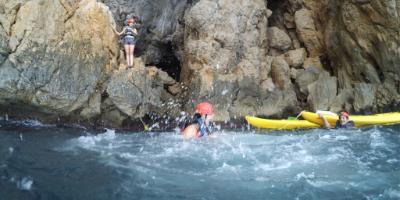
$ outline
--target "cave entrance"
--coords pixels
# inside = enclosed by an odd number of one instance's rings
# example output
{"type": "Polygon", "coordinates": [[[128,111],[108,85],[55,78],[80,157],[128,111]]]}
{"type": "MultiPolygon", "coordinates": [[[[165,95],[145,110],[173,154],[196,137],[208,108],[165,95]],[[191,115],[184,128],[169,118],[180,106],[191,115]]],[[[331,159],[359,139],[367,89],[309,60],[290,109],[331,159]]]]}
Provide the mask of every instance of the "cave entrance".
{"type": "Polygon", "coordinates": [[[273,11],[278,10],[280,8],[281,8],[282,5],[285,4],[286,0],[268,0],[267,6],[268,8],[269,9],[273,11]]]}
{"type": "Polygon", "coordinates": [[[269,19],[269,21],[268,23],[270,27],[273,26],[278,26],[278,27],[284,23],[284,15],[285,13],[294,14],[292,13],[291,13],[289,8],[291,8],[290,3],[289,1],[285,0],[268,0],[267,3],[267,8],[273,12],[269,19]]]}
{"type": "Polygon", "coordinates": [[[168,75],[175,79],[178,83],[180,81],[181,65],[181,63],[176,54],[176,52],[172,43],[168,42],[167,44],[162,44],[159,49],[163,49],[161,59],[156,61],[159,61],[157,62],[152,64],[158,68],[168,73],[168,75]]]}
{"type": "Polygon", "coordinates": [[[146,56],[146,66],[155,66],[160,69],[164,71],[171,77],[178,82],[180,81],[181,67],[181,63],[178,57],[173,42],[164,43],[158,42],[154,42],[148,46],[138,44],[135,50],[135,57],[142,56],[146,56]],[[152,53],[150,49],[154,49],[156,51],[152,53]],[[149,55],[143,55],[147,53],[149,55]]]}

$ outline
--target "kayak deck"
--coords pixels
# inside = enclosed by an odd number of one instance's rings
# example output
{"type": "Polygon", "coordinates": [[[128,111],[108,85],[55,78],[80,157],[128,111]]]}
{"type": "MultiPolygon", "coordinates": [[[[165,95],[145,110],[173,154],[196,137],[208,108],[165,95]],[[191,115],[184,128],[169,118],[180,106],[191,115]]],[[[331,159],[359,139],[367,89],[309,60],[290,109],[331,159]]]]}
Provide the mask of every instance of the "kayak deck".
{"type": "MultiPolygon", "coordinates": [[[[349,120],[353,121],[355,123],[356,127],[359,127],[371,125],[384,125],[400,123],[400,112],[394,112],[390,113],[384,113],[372,115],[351,115],[349,116],[349,120]]],[[[322,120],[317,113],[304,111],[300,115],[306,120],[316,124],[323,125],[323,121],[322,120]]],[[[339,118],[338,115],[336,115],[324,114],[324,116],[331,125],[334,126],[339,118]]]]}
{"type": "Polygon", "coordinates": [[[318,128],[321,126],[320,125],[313,123],[310,122],[306,120],[284,120],[266,119],[250,116],[246,116],[245,118],[249,124],[257,128],[266,129],[282,130],[303,129],[318,128]]]}

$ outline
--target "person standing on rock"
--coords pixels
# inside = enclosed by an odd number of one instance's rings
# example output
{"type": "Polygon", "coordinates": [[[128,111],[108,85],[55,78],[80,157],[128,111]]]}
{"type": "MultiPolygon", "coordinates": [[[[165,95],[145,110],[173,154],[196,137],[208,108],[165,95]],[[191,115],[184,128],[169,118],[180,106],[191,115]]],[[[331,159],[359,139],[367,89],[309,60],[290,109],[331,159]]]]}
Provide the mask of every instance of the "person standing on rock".
{"type": "Polygon", "coordinates": [[[125,26],[121,32],[118,32],[114,26],[114,32],[115,30],[116,34],[120,36],[123,35],[122,41],[124,45],[125,52],[127,64],[128,68],[132,68],[133,66],[134,53],[134,49],[136,44],[138,33],[138,32],[135,25],[136,23],[136,17],[129,17],[127,20],[127,26],[125,26]]]}
{"type": "Polygon", "coordinates": [[[207,102],[202,102],[196,106],[195,115],[194,113],[193,121],[186,126],[182,132],[183,135],[185,139],[196,138],[200,138],[202,137],[211,135],[213,131],[212,130],[210,123],[214,115],[213,108],[212,104],[211,104],[207,102]]]}

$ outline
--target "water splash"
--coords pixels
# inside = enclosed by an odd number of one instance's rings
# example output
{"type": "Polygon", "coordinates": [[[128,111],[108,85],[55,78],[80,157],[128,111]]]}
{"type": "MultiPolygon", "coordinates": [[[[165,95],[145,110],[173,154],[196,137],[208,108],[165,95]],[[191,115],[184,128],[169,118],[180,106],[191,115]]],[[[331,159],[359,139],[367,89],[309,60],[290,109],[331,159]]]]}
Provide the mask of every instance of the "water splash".
{"type": "Polygon", "coordinates": [[[14,150],[14,148],[13,147],[9,147],[9,149],[8,149],[10,154],[13,154],[14,150]]]}
{"type": "MultiPolygon", "coordinates": [[[[61,169],[47,168],[36,164],[26,172],[20,174],[10,171],[4,180],[14,177],[13,188],[17,184],[19,189],[25,188],[40,193],[39,184],[53,175],[62,175],[56,179],[66,184],[82,177],[91,177],[101,180],[110,180],[106,191],[95,182],[90,187],[106,196],[111,192],[125,195],[109,197],[120,199],[145,198],[153,199],[181,197],[185,199],[200,199],[207,196],[213,199],[235,199],[239,197],[250,197],[254,199],[306,199],[311,196],[321,200],[327,195],[338,200],[344,196],[354,199],[397,199],[400,188],[400,181],[395,177],[399,166],[398,155],[400,149],[399,136],[396,131],[390,132],[378,127],[359,131],[334,130],[246,132],[219,131],[216,138],[206,138],[198,140],[184,140],[178,132],[116,133],[113,129],[101,134],[93,134],[85,132],[82,136],[68,135],[67,140],[60,143],[51,142],[54,148],[45,147],[42,155],[49,155],[55,148],[56,154],[50,157],[54,159],[61,155],[62,159],[58,160],[53,163],[63,162],[61,169]],[[21,174],[31,174],[36,178],[21,179],[21,174]],[[51,172],[51,176],[42,179],[43,171],[51,172]],[[37,174],[30,173],[37,170],[37,174]],[[199,195],[194,197],[189,194],[199,195]]],[[[25,135],[28,139],[18,147],[18,153],[36,151],[37,145],[29,151],[23,149],[32,141],[30,135],[25,135]]],[[[0,153],[8,155],[10,146],[16,148],[15,144],[6,144],[0,153]]],[[[6,163],[15,159],[3,161],[0,158],[0,163],[6,163]]],[[[17,163],[31,163],[29,159],[17,163]]],[[[43,159],[48,163],[53,159],[43,159]]],[[[88,194],[83,190],[78,193],[88,194]]],[[[85,188],[85,184],[77,187],[85,188]]],[[[10,163],[11,168],[16,163],[10,163]]],[[[2,167],[0,173],[6,170],[2,167]]],[[[11,140],[15,142],[15,135],[11,140]]]]}
{"type": "Polygon", "coordinates": [[[33,183],[33,179],[30,177],[24,177],[19,181],[18,180],[17,185],[18,189],[23,190],[27,190],[27,191],[31,190],[33,183]]]}

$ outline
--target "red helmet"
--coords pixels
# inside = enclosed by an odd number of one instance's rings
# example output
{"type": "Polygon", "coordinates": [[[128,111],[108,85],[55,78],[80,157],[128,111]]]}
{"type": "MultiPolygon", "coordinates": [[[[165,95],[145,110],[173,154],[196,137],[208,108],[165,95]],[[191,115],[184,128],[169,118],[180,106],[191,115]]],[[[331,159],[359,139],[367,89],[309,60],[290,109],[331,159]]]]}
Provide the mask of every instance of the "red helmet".
{"type": "Polygon", "coordinates": [[[128,25],[130,23],[134,23],[134,19],[133,18],[129,18],[127,21],[128,25]]]}
{"type": "Polygon", "coordinates": [[[211,103],[207,102],[201,102],[203,103],[199,103],[196,107],[196,112],[202,115],[210,115],[214,113],[213,105],[211,103]]]}
{"type": "Polygon", "coordinates": [[[349,118],[349,114],[345,111],[341,111],[343,112],[340,112],[339,116],[346,116],[344,117],[349,118]]]}

